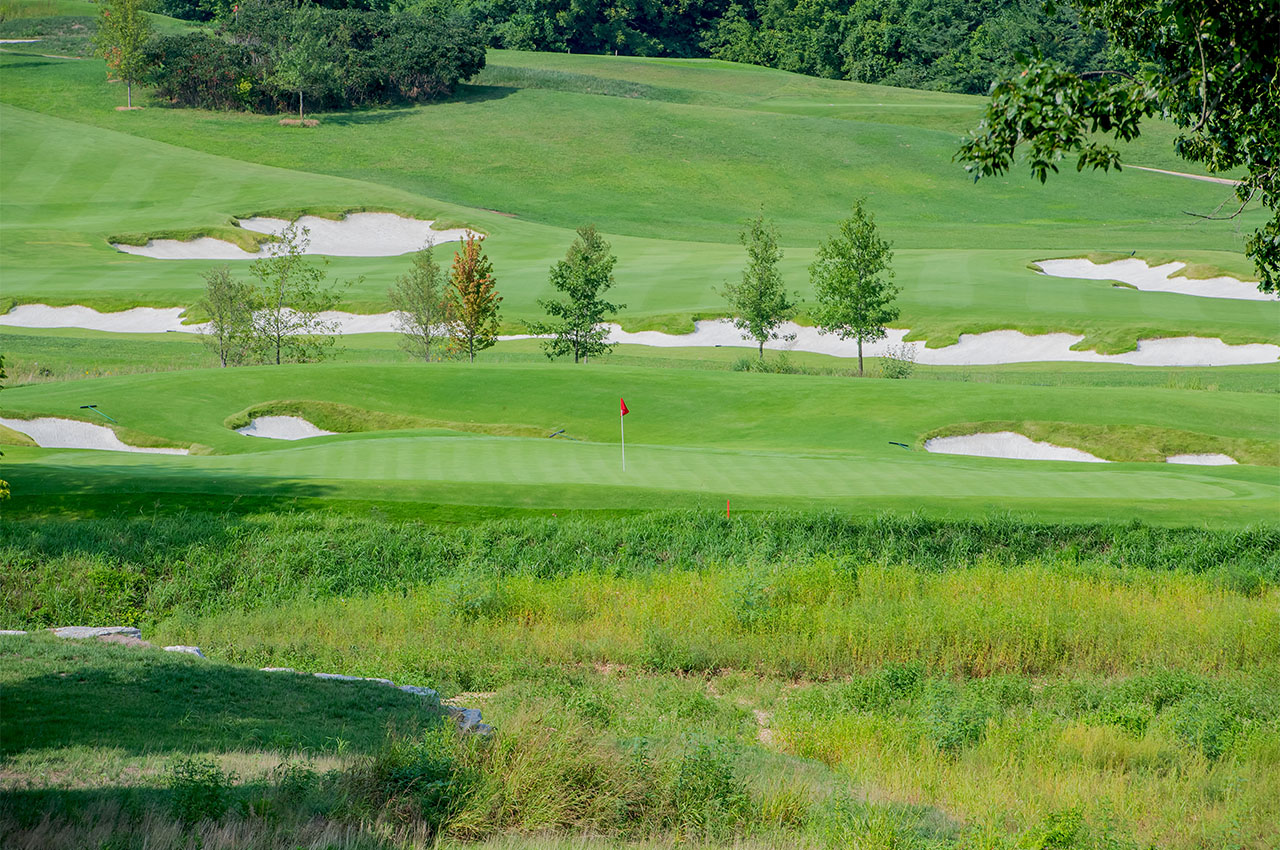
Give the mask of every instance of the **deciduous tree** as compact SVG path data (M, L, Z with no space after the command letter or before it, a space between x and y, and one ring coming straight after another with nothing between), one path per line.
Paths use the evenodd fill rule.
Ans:
M253 286L232 276L227 265L204 272L205 292L197 306L210 318L202 334L204 341L217 354L221 367L241 365L253 348L255 291Z
M449 317L450 346L454 353L467 356L469 362L474 362L476 353L494 345L499 327L499 306L502 299L497 293L491 261L483 254L481 237L471 234L464 241L460 250L456 252L450 272L446 303Z
M304 93L322 97L335 83L336 67L328 34L322 24L318 7L308 4L295 11L287 37L276 44L272 52L271 81L280 88L297 93L299 120L304 118Z
M564 259L556 263L550 270L549 281L553 289L564 294L564 300L542 299L537 303L550 315L550 321L529 325L533 333L552 335L542 344L549 359L572 354L575 363L588 361L590 357L607 354L613 346L605 341L609 332L604 323L625 306L605 301L602 296L615 283L613 273L617 258L611 252L611 246L597 231L592 224L580 228Z
M1244 173L1235 193L1238 207L1225 215L1191 210L1201 218L1235 217L1254 201L1271 211L1271 218L1247 240L1245 249L1256 265L1262 291L1280 291L1280 8L1274 0L1073 0L1084 20L1106 30L1135 71L1107 67L1077 74L1039 57L1026 58L1019 74L994 84L986 115L957 153L975 178L1003 173L1013 168L1018 147L1026 145L1026 160L1033 175L1043 183L1064 157L1076 156L1076 170L1121 168L1120 152L1101 138L1129 141L1139 136L1142 120L1163 113L1183 129L1174 146L1179 155L1214 172Z
M273 363L319 361L329 355L335 346L336 323L324 320L321 313L334 307L337 299L334 289L325 285L327 275L323 267L308 261L304 254L309 241L308 231L294 222L287 227L276 242L268 243L268 255L255 261L249 269L258 282L253 322L254 334L253 348L260 360Z
M736 284L727 283L720 292L734 312L733 323L743 334L743 339L754 339L758 344L759 357L763 360L763 346L769 340L794 339L794 335L780 335L776 329L794 314L795 304L791 301L777 266L783 255L777 244L778 231L761 213L749 222L740 234L740 240L747 250L748 262L743 271L741 282Z
M897 319L899 312L894 302L899 289L891 282L893 277L891 244L880 237L872 216L866 209L863 200L855 202L851 216L839 223L839 233L819 246L816 259L810 267L811 281L817 294L817 306L813 314L820 333L834 333L842 339L857 339L859 375L864 373L863 344L885 338L887 324Z
M101 12L95 46L98 54L105 59L109 70L117 74L126 85L128 107L132 107L131 89L133 83L141 77L147 68L145 46L152 36L151 24L145 13L143 0L108 0Z
M401 347L413 358L430 361L439 357L447 336L449 318L446 306L444 272L434 258L432 245L428 244L413 255L412 266L409 272L398 277L387 293L396 317L396 326L401 335Z

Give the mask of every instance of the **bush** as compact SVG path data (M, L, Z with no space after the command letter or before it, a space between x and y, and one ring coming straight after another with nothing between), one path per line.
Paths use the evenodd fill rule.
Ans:
M149 70L145 82L155 87L157 96L180 106L220 110L265 108L270 102L258 81L259 73L253 67L252 57L248 49L201 32L192 32L158 37L148 45L146 60Z
M885 378L892 379L904 379L910 377L915 368L917 355L915 347L906 343L888 346L880 362L881 375Z
M420 821L432 832L440 830L461 807L476 780L475 773L458 760L459 737L450 724L442 722L435 727L412 737L392 736L382 748L365 762L351 770L344 779L348 793L358 808L367 808L401 823Z
M176 761L170 768L170 788L172 792L172 808L174 816L185 825L190 826L204 820L220 820L228 809L231 799L231 786L236 778L235 773L227 774L211 759L193 756Z
M712 836L730 831L745 819L748 807L748 798L743 783L736 777L734 753L724 744L702 743L683 755L675 765L664 790L667 815L666 826L692 836Z

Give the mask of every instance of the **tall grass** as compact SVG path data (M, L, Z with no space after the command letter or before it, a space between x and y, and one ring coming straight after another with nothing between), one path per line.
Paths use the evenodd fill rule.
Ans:
M151 518L61 519L6 519L0 526L0 560L8 569L0 595L0 626L13 628L81 623L153 624L169 616L270 607L296 600L319 600L389 591L402 592L451 577L476 583L506 577L555 578L580 574L631 577L720 566L735 568L784 568L787 564L827 556L852 571L867 565L901 565L922 574L969 569L979 564L1112 569L1136 578L1144 573L1201 575L1217 586L1254 595L1280 583L1280 526L1225 531L1128 525L1045 524L1009 517L957 522L891 514L868 520L826 513L739 515L730 520L712 513L672 512L605 518L582 517L503 520L451 527L303 513L240 518L204 512Z

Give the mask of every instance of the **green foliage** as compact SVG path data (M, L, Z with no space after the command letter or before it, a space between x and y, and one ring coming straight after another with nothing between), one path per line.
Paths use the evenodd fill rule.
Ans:
M321 313L333 308L337 300L336 288L325 286L326 273L323 267L304 258L309 239L308 230L292 222L285 228L277 242L268 244L267 255L253 262L249 271L258 282L255 292L252 327L252 350L258 361L277 364L320 361L330 356L337 343L336 324L321 318Z
M109 70L114 72L126 83L128 94L128 106L132 108L131 87L148 69L148 61L145 46L152 36L152 27L149 19L145 13L143 0L111 0L102 9L95 44L98 54L105 59Z
M445 274L433 255L433 246L429 244L413 254L411 271L397 277L387 294L392 310L397 313L397 327L401 335L400 344L403 350L413 358L427 362L441 358L446 352L448 317L445 290Z
M916 350L912 345L904 344L889 346L880 360L880 369L882 377L893 379L905 379L910 377L915 370Z
M890 243L880 237L873 218L860 198L854 205L852 215L838 224L839 234L819 245L817 258L810 267L810 277L818 300L812 316L821 333L832 333L843 339L855 338L858 343L859 375L863 374L863 343L876 341L885 337L885 326L898 318L900 312L894 303L899 289L891 282L895 274L890 266L893 256Z
M236 780L236 774L226 774L217 763L206 757L193 756L176 760L171 766L169 776L169 787L172 794L172 810L175 817L188 827L205 820L218 821L225 815L230 805L232 796L232 786Z
M359 764L343 778L342 785L356 805L389 816L393 821L424 826L429 834L436 834L463 807L478 777L458 756L461 748L457 733L449 723L442 722L413 735L391 735L384 746Z
M608 354L614 346L605 342L609 329L603 325L618 311L626 306L605 301L602 296L614 285L613 269L618 259L612 254L610 244L597 231L593 224L580 227L564 259L552 266L549 276L550 287L564 295L563 300L541 299L537 302L551 317L550 321L529 323L530 333L553 336L542 344L549 360L572 354L575 363L588 362L590 358Z
M256 294L252 285L233 277L226 265L207 270L204 274L205 292L197 308L208 317L209 326L202 336L203 341L215 352L222 367L241 365L251 353L254 340L254 310Z
M160 96L186 107L264 111L289 108L295 102L301 118L306 101L319 108L348 108L354 106L430 100L452 92L458 82L471 77L484 66L484 50L477 32L448 17L403 15L365 9L336 9L263 0L242 3L234 14L223 14L218 31L164 35L148 46L149 80Z
M668 812L666 825L679 833L694 839L702 839L732 834L747 817L749 800L744 785L737 775L735 766L736 758L731 748L720 742L700 742L684 752L664 784L663 795Z
M298 96L298 115L301 120L304 115L304 95L309 94L322 99L336 88L338 81L337 67L333 59L336 52L329 33L325 32L319 7L305 4L292 14L286 35L272 45L267 82L283 90L296 92Z
M1026 60L1018 76L996 83L985 117L956 154L976 178L1008 172L1013 166L1018 145L1029 142L1027 161L1034 176L1043 183L1066 155L1077 154L1076 170L1119 167L1120 151L1098 140L1099 134L1127 142L1139 136L1141 122L1157 113L1168 116L1185 132L1174 143L1179 156L1219 173L1243 168L1246 174L1236 187L1240 213L1254 199L1271 212L1271 218L1248 238L1244 250L1254 260L1262 291L1280 291L1280 122L1275 121L1275 71L1278 54L1275 9L1267 0L1239 0L1227 10L1204 0L1082 0L1076 3L1085 19L1106 30L1137 72L1097 70L1082 74L1037 54Z
M759 359L763 360L763 348L766 341L782 339L793 340L795 335L780 335L776 330L779 325L793 316L796 304L791 301L778 268L782 253L777 244L778 232L772 222L766 222L763 212L750 221L740 234L740 241L747 248L748 262L739 284L726 283L719 293L728 301L735 327L744 332L744 339L754 339L758 344Z

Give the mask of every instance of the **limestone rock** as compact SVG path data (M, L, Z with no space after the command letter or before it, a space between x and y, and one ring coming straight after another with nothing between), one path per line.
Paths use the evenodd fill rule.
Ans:
M16 636L25 635L29 632L22 630L9 630L0 630L0 636L7 635L12 636Z
M127 637L140 638L142 634L138 628L120 626L108 627L68 626L50 629L55 635L62 638L75 639L97 638L114 635L122 635Z
M206 657L199 648L195 646L177 645L163 647L166 652L172 652L187 653L202 658Z

